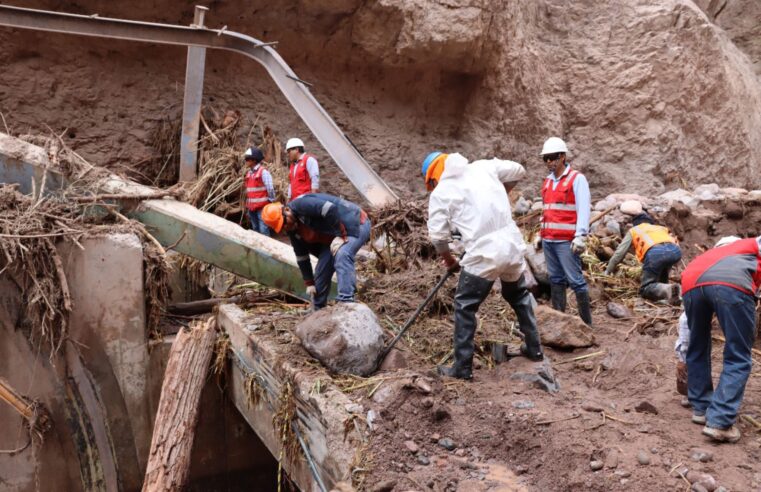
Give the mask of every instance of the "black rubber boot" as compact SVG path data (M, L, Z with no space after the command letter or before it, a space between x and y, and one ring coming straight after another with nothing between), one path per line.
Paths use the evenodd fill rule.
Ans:
M472 379L472 363L474 351L474 336L477 325L476 314L481 304L487 297L491 289L493 282L462 271L459 280L454 300L455 315L454 340L454 362L451 367L441 366L437 367L439 374L450 377L465 379Z
M577 305L580 317L588 326L592 326L592 322L591 307L589 295L588 291L581 292L576 292Z
M551 301L553 309L561 312L565 312L567 303L566 300L566 285L562 284L551 284Z
M501 289L503 298L510 304L516 314L520 331L523 333L525 343L521 345L520 350L523 355L534 361L543 360L543 354L535 316L533 308L534 303L532 294L528 290L524 275L523 275L515 282L502 282Z

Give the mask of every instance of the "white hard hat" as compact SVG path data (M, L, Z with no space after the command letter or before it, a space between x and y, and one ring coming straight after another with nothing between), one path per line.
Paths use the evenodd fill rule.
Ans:
M557 153L566 153L568 152L566 144L563 140L557 137L550 137L545 141L540 155L552 154Z
M298 147L304 147L304 144L301 139L297 138L290 138L287 142L286 146L286 150L287 150Z
M741 239L740 237L736 236L732 235L734 236L727 236L720 238L717 242L714 247L721 247L732 243Z

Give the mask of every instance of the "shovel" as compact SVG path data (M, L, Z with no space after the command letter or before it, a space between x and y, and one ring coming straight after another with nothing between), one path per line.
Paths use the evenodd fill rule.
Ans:
M434 287L401 329L399 332L383 350L380 354L376 362L376 372L386 357L399 340L414 323L417 318L422 311L433 298L453 272L448 269L446 272Z

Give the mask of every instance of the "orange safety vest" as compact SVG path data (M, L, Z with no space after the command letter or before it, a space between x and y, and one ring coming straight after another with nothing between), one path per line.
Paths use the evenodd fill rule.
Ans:
M665 243L677 243L676 239L670 234L667 227L644 223L630 229L630 233L632 237L632 241L637 259L642 262L648 250L655 245Z
M245 177L246 197L246 206L248 210L255 211L261 209L269 203L268 193L262 177L264 169L261 165L256 171L248 170Z
M540 234L543 239L562 240L573 240L575 236L577 217L575 196L573 190L573 184L579 172L571 169L566 176L561 179L553 191L552 186L554 180L550 177L546 178L542 189L543 211Z
M292 163L289 172L289 179L291 187L291 195L290 199L293 200L300 196L311 192L311 179L307 167L307 160L313 156L305 153L296 163Z

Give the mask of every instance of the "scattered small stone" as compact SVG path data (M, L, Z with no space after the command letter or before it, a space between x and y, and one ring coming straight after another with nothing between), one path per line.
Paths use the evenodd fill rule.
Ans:
M443 438L438 441L439 445L444 448L450 451L454 450L456 447L455 443L449 438Z
M630 481L627 479L623 478L618 482L623 485L624 485L628 483Z
M638 432L647 434L651 432L652 429L650 425L645 424L640 426L637 429Z
M617 470L614 474L622 478L627 478L631 476L631 472L624 470Z
M717 484L715 478L709 474L703 473L696 471L689 471L686 475L687 480L692 484L700 484L703 488L709 492L713 492L717 488Z
M512 406L517 409L531 409L535 407L534 403L528 400L520 400L512 402Z
M434 404L434 399L430 397L426 397L421 400L421 405L425 408L432 408Z
M735 202L728 202L724 207L723 212L728 218L733 220L737 220L741 219L744 215L744 211L743 206Z
M698 482L691 484L691 492L708 492L706 488L701 484Z
M425 394L429 394L433 391L432 390L431 386L425 381L421 379L417 379L415 383L416 388Z
M730 492L725 487L721 486L717 487L714 492Z
M602 469L604 465L604 463L600 460L594 460L590 462L590 467L592 471L597 471Z
M612 235L616 235L621 236L621 228L619 222L614 220L610 220L606 222L605 226L606 230L612 234Z
M653 448L650 448L650 452L653 454L659 454L659 449L655 447L651 447Z
M419 451L419 447L418 446L415 442L411 440L408 440L404 442L405 447L413 454L415 454Z
M463 448L459 448L455 450L454 454L459 457L463 457L465 455L465 451Z
M647 401L643 401L635 406L635 411L642 413L648 413L656 415L659 413L658 409L651 403Z
M371 490L371 492L391 492L397 484L396 480L386 480L380 482L374 487Z
M432 408L432 412L434 421L439 421L447 419L451 416L449 409L445 405L441 404L435 404Z
M519 475L525 474L528 470L528 467L524 465L519 465L515 468L515 472L518 476Z
M440 434L436 433L434 433L430 435L431 442L438 442L441 438Z
M620 319L621 318L627 318L632 316L630 310L624 305L619 303L613 302L609 302L606 307L607 313L614 318Z
M646 451L640 450L637 455L637 460L639 464L644 466L649 465L651 461L650 457Z
M574 363L574 367L584 371L590 372L595 369L595 363L591 361L585 360L581 361L578 361Z
M367 422L368 426L372 431L374 428L374 424L377 420L378 418L377 413L373 410L369 410L367 414Z
M430 463L430 459L426 456L421 454L417 456L417 462L422 465L424 466L428 466Z
M690 458L695 461L703 462L704 463L709 462L713 460L713 453L707 450L699 448L693 448L691 451Z
M360 404L354 403L350 403L345 405L345 408L347 412L354 414L359 414L364 413L364 407Z
M586 411L595 413L599 413L604 411L604 408L599 404L595 402L589 401L584 401L581 406L582 409Z

